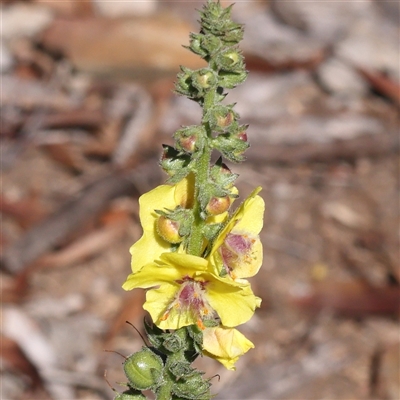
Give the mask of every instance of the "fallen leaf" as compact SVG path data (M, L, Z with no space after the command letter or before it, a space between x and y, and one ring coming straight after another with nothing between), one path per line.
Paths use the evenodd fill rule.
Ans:
M117 19L103 18L69 19L57 18L44 33L42 37L42 44L52 51L60 52L66 55L78 69L100 74L110 74L114 76L118 73L133 75L153 80L158 76L177 74L180 64L194 69L205 65L203 60L181 46L188 43L188 32L194 28L181 20L166 13L150 16L152 17L122 18Z

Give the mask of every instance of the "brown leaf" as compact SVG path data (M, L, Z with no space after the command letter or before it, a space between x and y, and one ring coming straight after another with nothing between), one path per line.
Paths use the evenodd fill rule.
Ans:
M188 32L193 30L191 26L179 19L170 15L163 13L150 17L110 19L104 18L68 19L59 18L45 31L42 40L43 45L53 51L60 52L68 56L77 68L90 72L103 74L121 72L146 77L153 80L156 76L172 74L176 74L181 64L191 68L198 68L204 66L204 62L198 57L181 46L188 43Z
M18 373L25 375L29 377L32 383L32 388L38 387L42 386L40 375L35 367L24 354L21 350L17 343L13 340L5 336L1 335L0 340L0 352L2 357L5 361L5 364L9 366L9 369L13 370Z
M55 112L45 116L42 123L43 127L48 128L61 128L80 127L88 129L97 128L105 122L105 117L103 113L99 110L77 109L69 110Z
M371 314L399 316L400 292L400 288L396 286L376 287L372 287L364 282L355 280L350 282L336 281L322 282L313 284L310 292L302 296L295 296L290 299L294 305L309 311L318 312L322 310L328 310L342 316L355 317L363 317Z
M59 15L85 17L94 15L94 9L92 1L84 1L68 0L58 1L38 0L34 0L34 3L38 4L43 5L50 8Z
M16 276L3 276L1 280L1 291L0 295L3 304L10 303L18 303L23 301L26 297L28 293L29 287L27 276L27 274L23 273Z
M398 105L400 105L400 84L394 81L382 74L378 72L374 71L370 71L364 68L356 67L359 72L369 83L375 90L391 99Z
M64 240L101 213L108 207L111 200L121 196L138 194L136 186L132 181L135 175L144 171L135 171L125 172L114 172L107 176L101 178L85 187L80 194L72 198L64 204L54 213L44 220L35 225L20 238L5 249L2 256L2 267L12 273L17 273L21 271L55 246L62 244ZM151 175L149 179L151 182Z
M20 200L13 201L6 198L7 197L0 196L0 212L13 218L21 227L26 228L41 220L47 213L44 208L40 203L36 194L32 194L28 197Z
M330 163L342 160L353 162L358 158L375 157L380 157L394 153L399 150L399 143L397 135L391 134L383 134L379 135L365 135L351 139L345 140L337 140L333 142L323 143L306 143L298 145L274 144L270 144L251 148L248 153L249 160L262 163L288 165L294 165L304 163L314 163L318 162L325 163Z
M50 157L55 161L60 164L76 173L82 172L86 163L79 149L73 146L73 144L67 141L63 141L61 142L51 142L42 144L40 147L45 150Z
M107 225L105 227L90 233L83 237L79 238L74 242L62 250L45 255L38 260L34 266L35 270L43 268L51 268L55 267L60 268L77 263L82 262L86 259L93 257L102 252L122 237L126 231L129 222L129 218L125 211L113 216L113 219L109 218Z

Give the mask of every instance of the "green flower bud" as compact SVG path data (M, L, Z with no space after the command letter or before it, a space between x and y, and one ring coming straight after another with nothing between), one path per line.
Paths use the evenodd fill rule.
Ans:
M163 152L160 161L160 165L165 172L170 176L168 183L177 183L187 175L190 173L189 166L191 160L188 155L180 154L176 149L171 146L167 145L163 145Z
M202 378L201 374L199 372L191 376L185 378L174 383L172 390L175 395L191 400L195 400L199 399L203 400L207 400L211 399L210 387L210 383Z
M177 149L181 151L189 154L202 149L204 145L204 140L206 133L203 126L190 126L180 129L174 133L174 138L176 142Z
M227 166L222 162L222 158L219 158L215 164L215 165L211 167L210 174L212 180L219 186L225 189L228 189L232 187L234 182L238 176L238 174L233 174Z
M236 112L233 111L233 105L225 106L221 105L217 105L210 109L205 116L205 120L209 122L212 130L219 132L226 132L229 128L235 121L239 116Z
M193 98L194 92L197 90L193 87L192 82L192 77L193 71L190 69L182 66L180 67L182 72L177 75L177 81L175 84L175 91L177 94L186 96L190 98Z
M129 385L133 388L139 390L156 389L162 382L163 364L162 359L149 348L143 347L141 351L133 354L126 359L124 363L124 368L125 374L129 381Z
M216 84L217 79L215 73L210 69L205 68L194 72L192 76L192 83L194 87L198 89L200 93L203 93L205 89L208 89Z
M157 219L157 231L160 236L166 241L173 244L182 242L183 238L179 233L179 229L180 225L178 221L175 221L166 217L162 215Z
M187 361L180 361L176 360L178 361L173 361L168 364L167 365L170 372L178 379L179 379L191 376L197 373L196 369L195 369L191 367L191 363Z
M249 147L249 143L243 140L248 137L243 132L239 135L235 133L234 135L228 134L221 134L214 138L213 143L213 147L220 151L225 158L233 162L240 162L244 160L244 154L245 150Z
M173 353L175 353L181 350L185 347L185 340L183 340L180 336L175 333L171 333L166 335L164 340L163 345L167 350Z
M190 44L189 49L196 54L200 55L203 58L207 56L207 52L202 46L204 35L200 34L191 33L190 36Z
M202 43L202 47L206 50L209 55L213 55L219 51L222 45L222 44L221 40L217 37L213 35L205 35L203 38Z
M237 72L237 73L241 72L244 68L243 56L240 53L240 52L234 49L230 49L220 53L216 56L215 61L219 70L230 72Z

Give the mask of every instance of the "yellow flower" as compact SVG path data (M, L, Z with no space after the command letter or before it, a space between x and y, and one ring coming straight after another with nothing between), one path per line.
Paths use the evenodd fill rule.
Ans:
M173 210L178 206L188 209L193 207L195 186L194 178L194 174L190 174L176 185L161 185L139 197L139 204L140 210L139 214L140 220L143 230L143 235L138 241L131 246L130 251L132 258L131 267L133 272L137 272L145 265L157 260L162 253L171 251L171 243L163 239L157 231L157 222L161 216L154 211L157 210ZM222 222L229 214L225 212L219 215L209 217L207 223L215 223ZM237 190L234 186L231 190L232 194L237 194ZM182 251L182 245L179 250ZM230 201L233 202L233 197Z
M210 328L206 328L203 332L203 350L204 354L222 363L227 369L232 370L236 369L234 365L241 356L246 353L249 349L254 348L254 344L250 341L242 334L237 330L232 328L218 327L214 327Z
M181 327L196 324L204 330L203 320L219 318L224 326L233 327L245 323L252 317L256 308L260 306L261 299L255 296L248 282L236 282L229 278L222 278L211 273L208 261L203 258L181 253L163 253L158 261L143 266L140 271L130 274L122 287L126 290L137 288L150 289L146 295L146 301L143 307L149 312L155 324L162 329L177 329Z
M253 277L259 270L262 264L263 254L262 244L259 238L259 234L263 225L263 218L265 205L263 199L257 195L262 188L259 187L243 202L233 215L229 222L224 228L215 241L208 257L215 269L215 273L221 274L221 265L233 279Z
M192 207L194 192L194 178L192 174L175 185L162 185L141 196L139 199L140 212L139 213L140 220L143 230L143 235L136 243L131 246L130 251L132 258L131 267L133 272L137 272L145 265L152 262L159 257L162 253L170 251L171 244L163 239L157 232L157 221L159 217L155 210L171 209L172 210L179 206L186 208Z

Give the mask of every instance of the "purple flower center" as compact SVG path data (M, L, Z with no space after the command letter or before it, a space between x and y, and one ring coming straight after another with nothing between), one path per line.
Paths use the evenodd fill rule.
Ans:
M253 246L256 241L255 238L246 234L237 234L229 233L226 237L224 241L219 250L226 272L234 278L234 270L245 264L251 263L251 259L253 250Z

